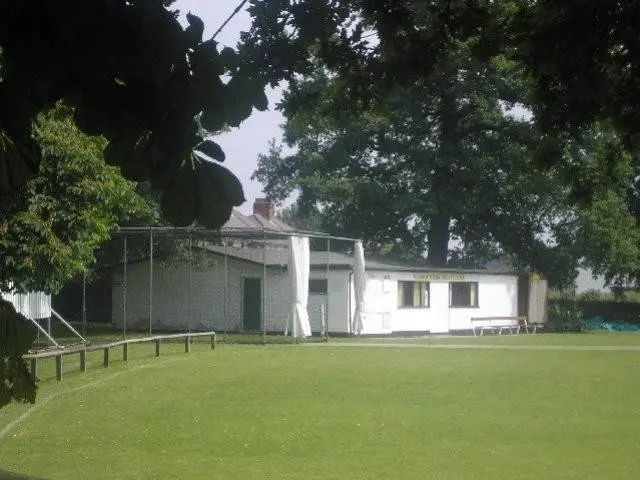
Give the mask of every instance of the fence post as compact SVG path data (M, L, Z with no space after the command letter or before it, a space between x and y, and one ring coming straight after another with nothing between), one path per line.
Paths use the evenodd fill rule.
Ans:
M62 377L62 355L56 355L55 360L56 358L56 377L58 381L61 381Z
M125 341L125 343L123 343L123 361L128 361L128 342Z
M149 336L153 335L152 334L152 327L153 305L153 253L154 255L153 246L153 228L151 227L149 228L150 236L149 258L150 258L149 264L150 268L149 273Z
M34 381L36 380L37 376L37 358L32 358L31 361L31 374Z
M126 337L126 322L127 310L126 306L127 294L127 237L125 236L123 240L123 276L122 291L123 299L122 297L123 317L123 339L127 338Z
M86 370L86 350L84 349L80 351L80 370L81 372L85 372Z
M188 242L189 240L188 247L189 249L188 278L188 331L190 334L193 321L193 312L192 289L192 262L193 264L192 255L192 238L191 233L189 233Z
M83 273L83 287L82 296L82 321L83 337L86 333L86 321L87 323L86 313L86 269Z
M160 356L160 340L159 338L155 340L155 356L158 357Z
M215 333L211 335L211 348L214 349L216 348L216 335Z
M104 350L104 358L103 365L104 367L108 367L109 365L109 355L110 349L109 347L105 347Z

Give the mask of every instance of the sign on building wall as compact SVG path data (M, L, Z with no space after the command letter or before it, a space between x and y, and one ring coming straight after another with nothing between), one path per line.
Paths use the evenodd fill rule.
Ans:
M465 281L465 274L461 272L422 272L418 273L413 273L412 276L413 280L420 281L435 281L456 282ZM383 292L387 292L391 291L391 285L397 280L408 280L412 277L407 277L411 273L406 273L386 274L378 275L370 273L368 275L368 279L382 279Z
M449 281L453 282L460 281L464 281L465 277L464 273L435 272L429 272L425 273L415 273L412 277L416 280L427 281Z

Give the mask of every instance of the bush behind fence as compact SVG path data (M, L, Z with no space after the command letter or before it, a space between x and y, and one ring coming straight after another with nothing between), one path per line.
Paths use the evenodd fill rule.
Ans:
M549 313L547 323L547 329L554 331L578 331L582 329L585 320L596 317L600 317L606 320L624 323L640 324L640 303L636 302L624 302L612 300L568 299L550 299L548 305Z

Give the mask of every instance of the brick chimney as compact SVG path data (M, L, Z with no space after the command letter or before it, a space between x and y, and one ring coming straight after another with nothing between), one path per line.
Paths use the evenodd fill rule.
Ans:
M275 216L275 208L274 204L270 199L266 198L256 198L253 205L253 215L258 214L269 220Z

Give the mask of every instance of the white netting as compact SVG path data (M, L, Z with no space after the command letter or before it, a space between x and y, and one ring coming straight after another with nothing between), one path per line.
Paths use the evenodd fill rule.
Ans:
M121 334L194 331L239 332L309 335L323 335L329 332L349 334L352 329L354 308L353 273L354 240L292 232L258 232L228 231L223 233L196 229L141 229L121 230L111 243L107 265L88 272L80 295L77 281L74 295L63 294L57 308L75 322L109 324ZM291 242L308 246L309 251L297 267L298 274L294 277L291 253Z

